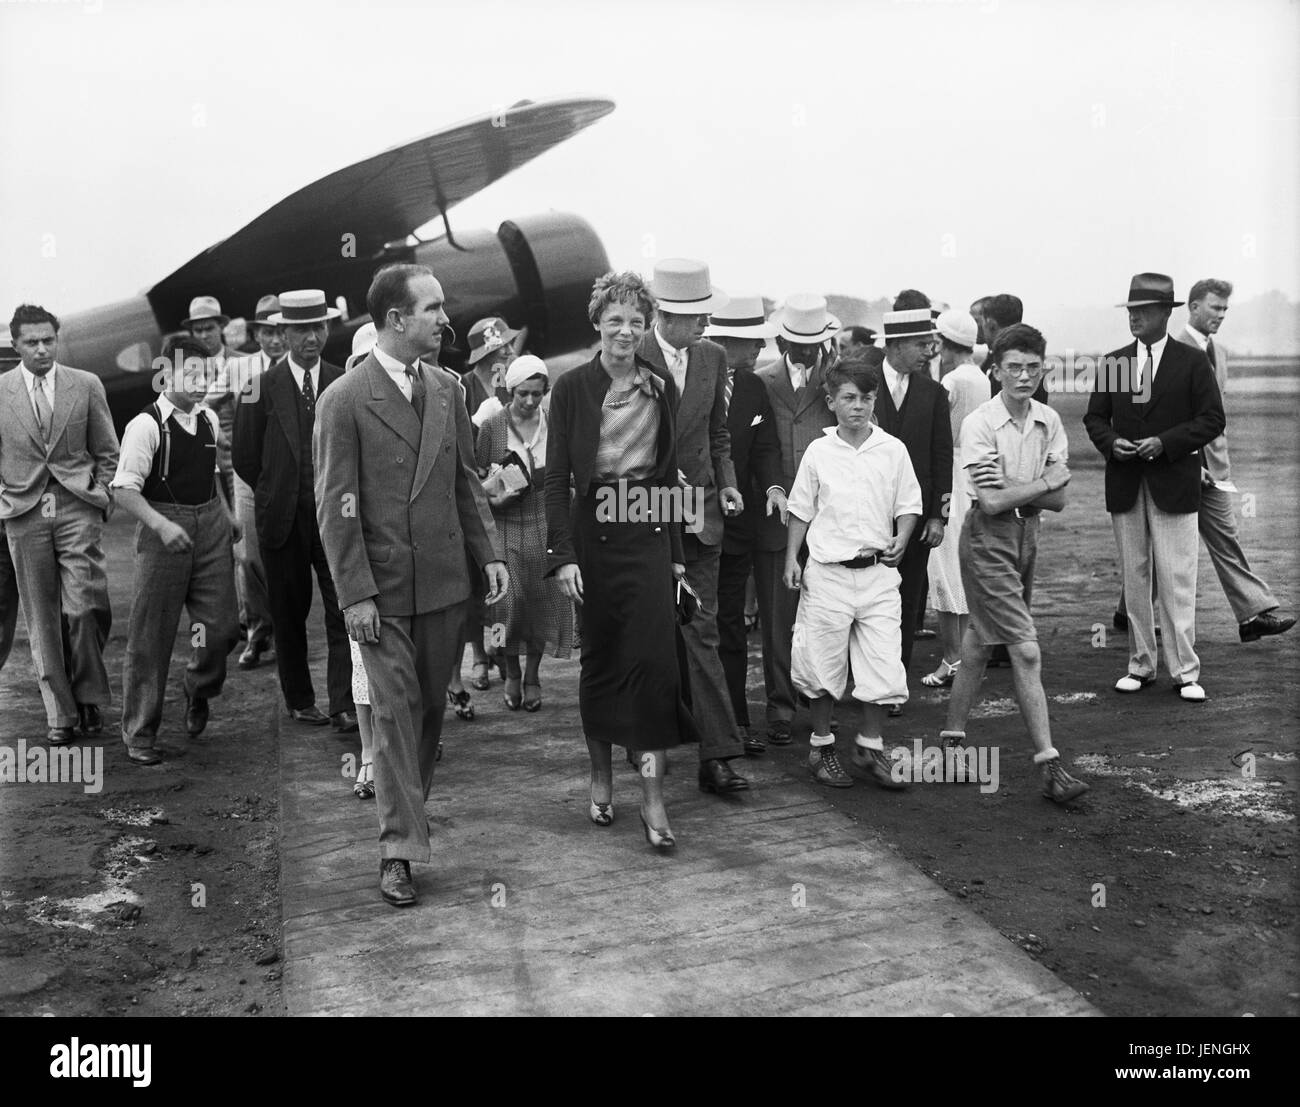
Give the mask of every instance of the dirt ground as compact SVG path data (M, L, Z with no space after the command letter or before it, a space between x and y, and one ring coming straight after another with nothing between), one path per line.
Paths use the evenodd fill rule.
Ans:
M922 784L891 794L862 783L830 798L1110 1015L1295 1015L1300 1013L1297 926L1297 666L1300 632L1244 647L1207 558L1202 553L1198 629L1207 703L1186 705L1170 692L1168 676L1139 696L1120 698L1110 688L1125 668L1126 642L1109 628L1118 582L1112 533L1102 506L1101 468L1079 425L1082 400L1055 399L1070 431L1075 471L1070 509L1044 526L1035 602L1056 744L1093 790L1068 811L1041 800L1006 669L990 671L969 740L999 748L1000 788L987 796L972 786ZM280 1015L278 704L273 668L233 674L204 740L188 741L181 730L180 665L175 663L166 719L173 758L156 770L129 765L116 738L119 703L107 712L103 791L87 794L79 784L0 784L0 1015ZM1241 533L1253 563L1289 608L1297 596L1300 464L1294 397L1228 396L1235 479L1247 495ZM0 744L42 740L44 723L20 619L20 639L0 679ZM921 689L915 678L938 662L937 643L921 642L914 665L913 700L886 734L898 744L936 741L947 693ZM131 591L130 525L119 517L107 533L115 624L108 653L109 673L120 674ZM767 754L800 778L805 745ZM761 722L757 636L750 679L754 718Z

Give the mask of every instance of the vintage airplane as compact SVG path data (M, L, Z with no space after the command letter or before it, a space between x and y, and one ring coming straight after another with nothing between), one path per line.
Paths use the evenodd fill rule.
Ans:
M495 231L453 232L446 215L454 205L594 123L615 108L605 99L560 99L537 103L524 101L390 149L331 174L287 197L230 237L202 252L139 297L61 318L59 361L93 372L103 380L118 431L152 399L153 359L159 355L165 335L177 329L194 295L215 295L229 314L250 317L260 295L298 288L322 288L333 303L343 302L345 323L332 333L325 357L339 365L346 358L353 331L366 320L365 295L375 269L389 262L412 261L430 266L443 283L453 327L462 340L472 322L487 315L501 316L514 328L526 327L529 352L549 358L592 347L594 337L585 313L593 281L610 267L604 248L592 227L578 216L555 212L506 221ZM413 232L441 216L445 233L434 240L418 241ZM441 360L454 365L456 353Z

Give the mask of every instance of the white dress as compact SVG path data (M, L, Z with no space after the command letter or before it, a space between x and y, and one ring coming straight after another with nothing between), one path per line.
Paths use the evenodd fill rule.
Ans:
M352 695L354 705L369 706L368 680L364 667L358 643L349 637L349 642L352 665Z
M943 377L940 383L948 390L953 443L953 482L947 522L943 543L932 552L929 562L929 581L933 610L967 615L968 607L960 575L959 542L962 528L971 500L967 475L960 467L960 430L962 422L977 406L991 398L991 386L985 374L972 363L963 363Z

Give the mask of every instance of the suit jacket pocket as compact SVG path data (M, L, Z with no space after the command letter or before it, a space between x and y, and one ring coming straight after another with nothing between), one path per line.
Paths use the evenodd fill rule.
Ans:
M367 547L367 557L370 562L375 563L387 563L391 558L393 547L390 545L381 546Z

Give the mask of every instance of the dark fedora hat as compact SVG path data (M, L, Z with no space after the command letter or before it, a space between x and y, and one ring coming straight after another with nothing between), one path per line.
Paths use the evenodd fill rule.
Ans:
M1115 306L1126 307L1154 305L1173 307L1183 306L1183 302L1174 300L1174 284L1172 278L1164 274L1147 272L1135 275L1131 280L1129 293L1127 301Z

